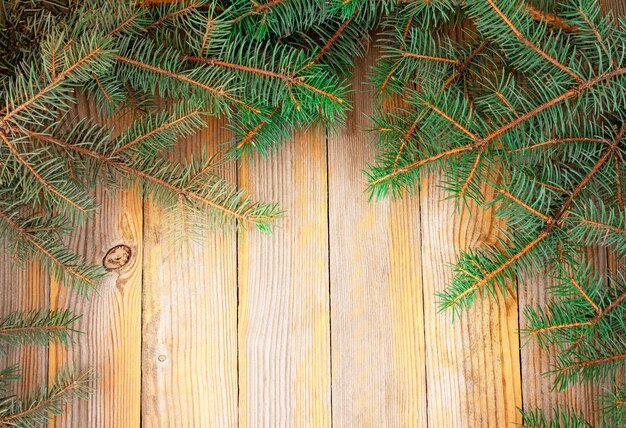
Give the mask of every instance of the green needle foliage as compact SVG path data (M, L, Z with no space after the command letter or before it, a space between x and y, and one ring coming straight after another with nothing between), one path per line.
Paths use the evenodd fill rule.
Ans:
M458 313L483 296L505 294L524 285L520 278L547 270L553 273L558 285L549 290L550 298L544 307L525 309L527 326L524 331L554 353L554 387L561 389L577 381L612 382L621 377L626 366L626 284L618 269L603 273L583 259L584 247L604 248L615 262L626 256L625 186L626 122L626 21L602 12L593 0L565 0L550 8L537 8L523 1L487 0L441 0L400 3L384 24L386 43L372 79L380 101L372 120L380 155L369 169L370 191L375 197L396 196L416 190L423 170L442 169L445 187L461 204L471 200L485 207L494 207L496 214L508 220L498 243L462 251L454 268L455 276L445 291L439 294L441 308ZM524 423L529 426L564 427L589 425L581 417L559 408L550 419L538 411L523 411ZM622 387L618 385L604 397L606 420L618 420L626 405L618 399ZM472 28L453 40L450 36L460 26ZM391 95L402 103L385 103Z
M78 373L70 367L64 367L57 372L53 381L47 386L42 386L21 398L17 397L10 392L11 383L20 380L19 370L17 366L13 365L0 370L0 427L15 427L32 428L42 426L54 415L61 414L67 402L75 398L86 399L90 392L90 376L88 372ZM0 319L0 355L5 355L9 347L25 345L45 345L52 341L67 344L71 339L71 333L76 332L70 327L78 318L65 310L53 311L41 309L28 312L18 312L12 313Z
M398 196L416 191L423 171L441 169L444 174L443 185L460 204L472 200L508 220L500 240L494 245L470 249L459 255L453 280L440 296L441 308L460 312L484 295L506 294L522 284L523 275L548 269L557 280L544 307L526 309L525 333L556 353L553 372L556 389L581 381L604 382L618 378L626 362L626 282L617 269L604 273L583 258L584 247L604 248L616 263L626 255L626 152L626 21L601 12L596 0L564 0L542 7L520 0L191 0L144 2L5 0L0 11L0 89L0 235L5 248L16 260L39 259L59 281L85 292L96 285L104 272L71 252L61 239L98 208L92 192L95 185L136 188L166 210L175 238L198 237L205 227L232 221L266 230L281 213L276 204L252 202L245 193L216 174L221 163L238 156L271 153L297 129L321 126L331 131L341 124L349 107L347 73L376 30L382 40L382 55L370 78L378 102L372 119L379 155L367 172L373 197ZM222 156L198 155L180 162L171 159L178 140L199 131L210 117L222 117L233 136ZM523 418L531 426L586 426L576 414L556 408L553 419L536 410L524 411ZM607 424L624 422L623 386L618 382L600 399ZM131 118L113 128L98 118L82 117L73 106L83 95L96 104L104 118ZM45 323L45 315L31 316L29 324ZM449 37L463 26L462 37Z
M0 354L5 354L6 346L17 346L27 344L40 345L44 345L53 340L66 345L71 339L71 334L75 332L71 328L71 324L75 322L79 317L75 316L67 310L58 310L54 311L46 310L36 310L28 312L15 312L8 315L0 320Z
M546 415L541 409L535 408L521 411L522 415L522 427L528 427L555 428L591 428L593 427L589 422L585 420L583 415L573 412L569 409L557 407L554 410L551 415Z

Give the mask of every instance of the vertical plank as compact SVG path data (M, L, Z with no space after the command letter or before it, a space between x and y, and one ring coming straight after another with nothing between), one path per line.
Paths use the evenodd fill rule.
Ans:
M583 414L595 426L601 426L601 420L599 412L600 404L596 400L598 395L603 393L611 386L611 382L591 382L572 384L562 391L553 390L555 375L544 375L552 370L558 350L553 346L546 349L541 348L534 338L522 338L527 343L521 349L521 354L523 381L523 396L525 408L537 406L548 413L557 406L568 407ZM556 279L550 278L546 271L537 275L525 275L522 279L519 295L520 308L531 306L536 308L544 305L548 297L547 288L556 285ZM602 272L607 272L607 260L605 250L597 248L590 248L587 252L587 259ZM527 326L526 320L522 318L521 322L522 328Z
M451 311L438 313L434 294L445 289L452 278L452 270L447 266L454 263L460 250L487 243L494 244L496 237L497 220L493 218L492 213L473 206L458 209L454 200L443 200L448 194L439 187L440 173L423 174L421 197L422 241L422 259L424 275L425 312L426 360L429 398L429 425L434 427L443 426L468 426L493 427L508 426L521 420L515 406L521 406L521 386L518 344L518 314L516 298L510 296L497 302L489 297L476 301L469 311L464 313L453 322Z
M330 425L330 363L328 270L326 150L324 135L321 131L299 133L272 158L255 158L251 164L245 164L240 173L242 186L250 190L256 199L278 201L288 214L270 236L254 230L242 231L239 236L239 305L240 427L286 427L297 426L324 427Z
M76 228L70 239L70 246L89 261L101 264L107 252L116 245L127 245L131 252L127 264L111 272L96 293L91 293L88 299L53 282L50 288L50 304L52 308L68 308L83 316L76 326L83 334L78 336L76 342L67 348L50 346L49 365L51 374L68 361L81 369L90 368L93 372L93 393L88 401L73 400L66 414L56 418L52 426L73 427L81 426L96 427L135 427L139 425L140 411L141 304L142 254L142 200L136 191L110 191L100 188L95 193L101 207L93 218ZM95 110L82 99L78 106L81 116L96 116Z
M14 311L27 311L32 309L47 308L49 304L49 298L48 294L49 280L47 273L38 262L29 261L20 266L2 249L0 256L0 317L3 317ZM0 355L0 370L15 364L19 365L22 377L20 381L12 385L11 391L20 394L28 393L35 386L47 382L47 349L43 347L28 347L10 347L6 356Z
M206 232L202 243L187 242L172 245L172 240L163 236L165 218L161 209L146 203L145 221L142 362L142 426L149 427L191 426L196 427L237 427L237 296L236 267L236 235L234 227ZM206 148L208 154L216 153L218 145L229 138L222 120L209 119L208 126L196 135L181 142L178 155L182 158ZM222 174L231 182L235 182L235 164L223 165Z
M329 137L329 198L332 318L333 422L337 427L426 426L426 387L425 383L422 284L422 268L420 262L420 233L419 200L408 198L400 202L368 202L365 192L366 180L362 170L374 159L375 149L369 142L370 137L365 131L371 124L364 115L372 113L373 99L365 83L369 67L376 62L378 51L373 50L355 66L352 82L354 110L348 115L347 128Z

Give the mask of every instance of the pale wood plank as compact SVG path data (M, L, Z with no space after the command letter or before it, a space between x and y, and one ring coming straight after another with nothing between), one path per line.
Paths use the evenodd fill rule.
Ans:
M82 316L81 320L74 325L85 334L77 336L75 343L67 348L50 346L49 367L51 374L66 362L70 362L80 369L90 368L93 372L93 393L88 401L73 400L66 414L56 418L49 426L80 427L135 427L139 425L140 415L141 322L142 238L143 201L137 191L109 191L105 189L98 189L95 194L101 206L93 218L76 228L68 242L72 248L91 262L101 263L108 250L117 245L127 245L131 250L131 256L126 265L109 274L96 293L91 293L88 299L54 282L50 284L50 307L55 308L68 308ZM81 116L98 116L94 108L82 99L77 106Z
M599 404L594 400L609 387L611 382L604 382L582 383L570 385L564 391L552 390L555 375L546 375L553 367L558 350L554 346L547 349L542 349L534 338L526 337L522 339L526 345L521 348L521 356L523 381L522 385L524 408L537 406L548 413L558 406L571 408L583 414L595 426L600 426L601 422L599 411ZM536 308L544 305L548 296L547 289L557 283L545 271L535 275L524 275L521 279L519 298L520 309L528 305ZM588 249L587 259L603 272L607 272L607 259L604 249ZM526 319L521 319L521 327L527 327Z
M518 345L518 312L515 298L510 296L497 302L490 298L476 301L469 311L463 314L452 323L452 311L438 313L434 294L443 290L452 279L452 272L448 265L454 263L460 250L485 244L494 244L498 223L490 211L484 211L474 206L458 208L454 200L441 200L448 194L439 187L440 174L427 174L422 177L422 189L420 193L422 228L422 259L424 276L426 355L427 378L429 399L429 426L440 427L493 427L508 426L520 420L516 407L521 405L520 367Z
M365 192L366 178L361 171L374 159L375 151L365 130L372 125L364 115L372 113L373 100L366 82L366 74L378 55L373 49L365 59L358 61L352 77L354 110L348 115L347 128L329 137L329 199L332 315L333 423L339 427L377 427L426 426L426 387L425 383L422 284L422 270L420 262L420 233L419 200L408 198L399 202L368 202Z
M201 243L190 242L173 244L171 239L163 238L163 211L147 202L145 212L142 378L142 425L148 427L192 426L197 427L233 427L237 425L237 340L236 234L233 226L216 231L207 230ZM178 156L183 158L206 147L207 153L211 154L218 150L218 144L227 140L229 136L221 120L209 119L207 128L180 143ZM232 182L235 178L235 164L224 165L221 173Z
M240 170L241 185L252 193L256 199L278 201L287 212L287 217L280 221L271 236L254 230L244 231L239 234L239 345L240 391L239 413L241 427L324 427L330 425L330 363L328 271L326 150L324 135L321 131L299 133L274 156L267 158L257 157Z

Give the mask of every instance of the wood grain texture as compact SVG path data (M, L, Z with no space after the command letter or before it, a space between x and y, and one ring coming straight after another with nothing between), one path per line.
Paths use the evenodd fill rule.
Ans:
M429 427L493 427L508 426L520 421L516 407L521 405L520 368L518 346L518 315L515 297L508 297L497 302L489 297L477 300L468 312L464 312L453 322L451 310L439 314L434 294L444 290L453 277L449 265L455 262L461 249L494 243L497 224L490 211L463 207L459 209L453 200L442 200L447 194L438 185L440 178L439 174L430 174L422 176L422 189L420 193L422 230L422 250L421 254L424 274L426 358Z
M239 418L240 427L330 427L330 365L327 212L326 148L324 135L321 131L300 132L274 156L267 158L258 157L250 164L245 164L240 172L240 182L256 199L279 202L282 208L287 210L287 217L278 222L272 235L263 234L256 230L242 231L239 235L239 378L240 387Z
M364 132L371 125L364 115L371 113L373 101L368 87L364 84L369 67L374 63L377 52L373 51L356 65L352 81L354 110L348 116L346 129L329 136L329 219L332 314L333 424L339 427L367 427L426 426L426 390L424 361L423 308L421 284L419 200L407 199L401 202L369 202L365 193L366 177L361 171L374 159L375 149L369 142L370 136Z
M600 426L601 419L598 413L599 405L595 400L598 395L603 393L611 386L611 382L577 383L569 386L563 391L553 390L555 376L546 374L552 370L555 363L555 356L558 351L552 346L547 349L541 348L536 340L526 337L522 343L526 344L520 350L522 366L522 384L524 407L537 406L548 412L558 406L571 408L581 413L595 426ZM528 305L536 308L544 305L548 294L546 289L551 286L556 285L557 281L549 276L548 272L540 272L536 275L524 275L521 279L521 284L519 292L519 303L521 310ZM607 273L607 263L606 252L602 249L589 248L585 258L603 273ZM522 318L521 323L522 328L527 326L526 320Z
M52 308L68 308L83 317L74 325L82 334L76 337L76 342L67 348L51 345L49 355L50 374L67 362L73 364L79 369L92 369L94 392L88 401L73 400L69 405L67 413L55 419L51 426L66 427L136 427L140 424L141 364L141 294L143 233L142 216L143 202L137 191L113 191L98 189L95 194L101 206L93 218L78 227L71 236L70 247L93 263L101 263L108 250L117 245L123 244L129 246L132 252L128 264L108 275L97 292L91 293L88 299L53 282L50 288L50 304ZM96 112L83 100L78 106L81 116L96 116Z
M174 243L163 235L164 221L172 221L172 217L164 217L162 210L154 205L146 203L145 218L142 360L142 426L147 427L237 427L237 312L236 243L234 227L228 227L221 231L207 230L201 242ZM218 145L230 138L221 120L209 119L208 126L196 135L181 142L178 157L184 158L205 148L210 156L218 150ZM235 164L223 165L221 173L226 179L235 183Z

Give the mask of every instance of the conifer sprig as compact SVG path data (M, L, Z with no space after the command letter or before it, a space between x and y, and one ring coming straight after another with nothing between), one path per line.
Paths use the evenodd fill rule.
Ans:
M527 410L521 410L522 418L522 427L533 428L590 428L594 427L585 418L582 414L575 412L570 409L561 407L557 407L549 414L544 413L541 409L535 407Z
M78 373L72 368L68 366L58 370L53 381L47 386L42 386L21 398L11 394L10 384L21 379L17 366L8 366L0 371L0 427L37 427L47 422L52 416L60 414L68 402L75 398L86 399L90 393L90 376L89 372ZM58 342L65 345L71 340L71 334L76 332L71 325L79 318L66 310L56 310L40 309L27 312L14 312L0 319L0 354L4 354L7 346L38 345L46 345L50 342Z
M67 310L44 310L40 309L27 312L14 312L0 319L0 354L4 351L8 345L15 346L24 344L45 345L52 340L67 344L70 339L70 334L77 332L71 328L71 324L79 318Z
M54 416L62 413L66 404L75 398L86 399L89 395L91 390L89 386L90 378L89 372L78 373L73 369L68 367L59 369L54 380L47 387L43 386L22 399L11 397L5 399L0 402L0 427L37 427L43 425Z

